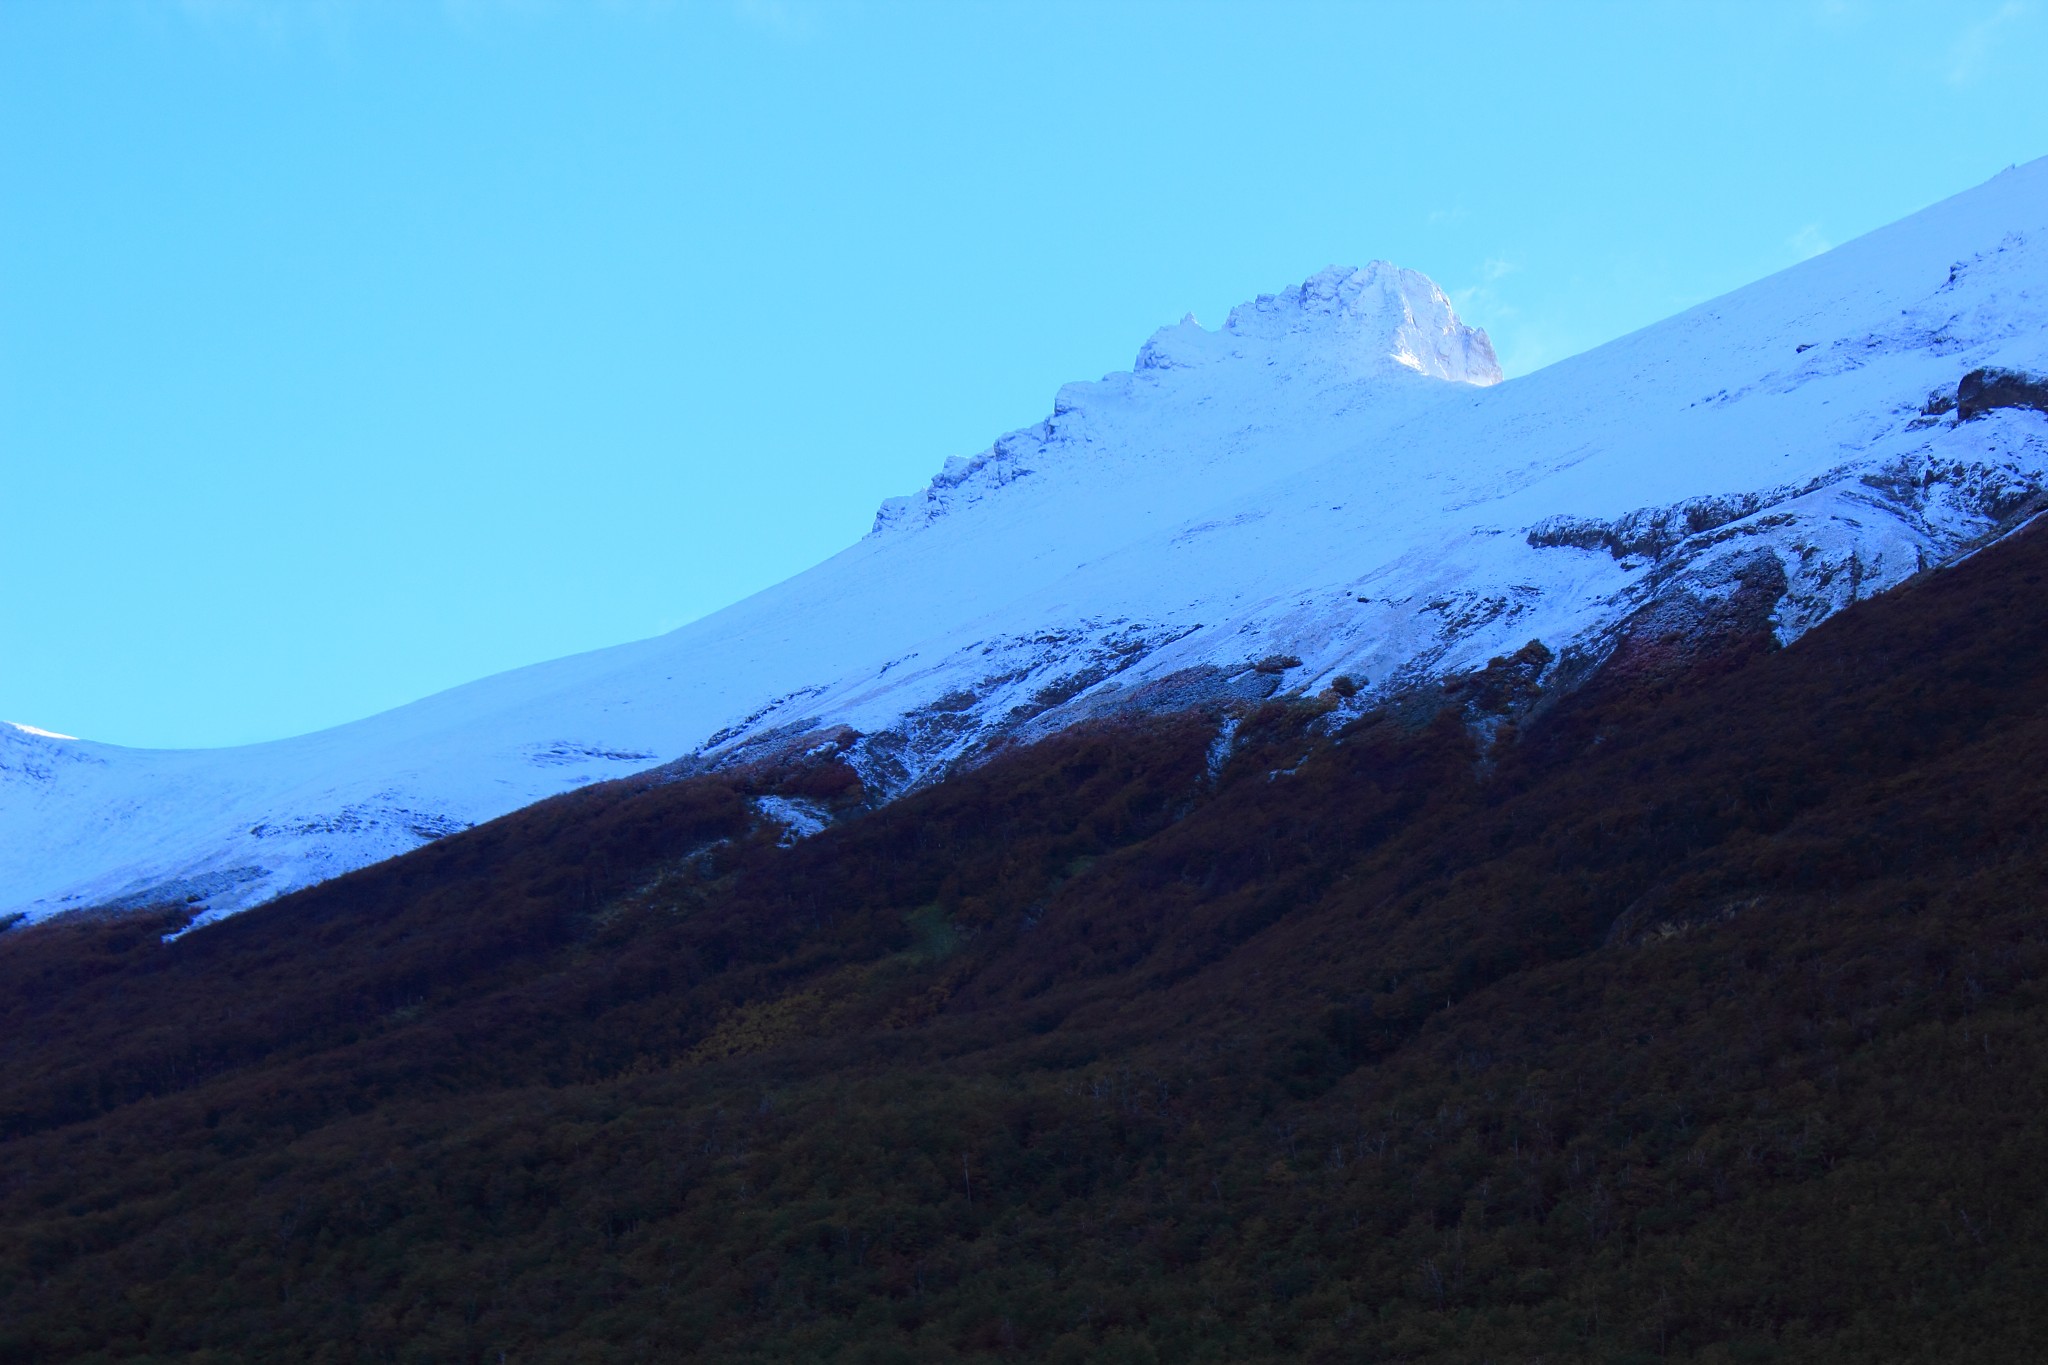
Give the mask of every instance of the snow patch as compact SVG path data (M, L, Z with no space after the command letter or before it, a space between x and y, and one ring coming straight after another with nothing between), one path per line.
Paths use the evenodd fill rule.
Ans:
M758 814L770 822L782 826L784 832L778 841L779 846L787 847L821 832L831 824L830 813L818 802L776 795L754 797L753 804Z
M22 733L33 736L56 740L74 740L78 737L48 730L18 722L7 721L3 723Z

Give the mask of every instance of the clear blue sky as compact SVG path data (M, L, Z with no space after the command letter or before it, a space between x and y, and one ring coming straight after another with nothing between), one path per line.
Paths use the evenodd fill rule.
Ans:
M638 3L0 0L0 716L123 744L210 746L336 724L507 667L668 630L800 569L865 533L875 504L1046 411L1059 383L1125 367L1149 331L1191 310L1213 325L1231 304L1334 263L1386 257L1436 277L1521 373L1650 322L2048 152L2048 24L2040 3L1616 5Z

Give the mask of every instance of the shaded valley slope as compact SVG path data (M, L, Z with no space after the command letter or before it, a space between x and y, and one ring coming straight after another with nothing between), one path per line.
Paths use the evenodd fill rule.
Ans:
M1708 648L1625 642L1600 675L1546 711L1519 710L1515 657L1450 682L1434 705L1349 715L1330 694L1074 728L876 809L830 744L795 764L591 786L165 943L188 911L55 920L0 937L0 1360L1468 1361L2031 1360L2047 1331L2048 859L2048 536L2036 528L1834 617L1785 650L1738 618ZM837 816L811 838L762 812L797 808Z

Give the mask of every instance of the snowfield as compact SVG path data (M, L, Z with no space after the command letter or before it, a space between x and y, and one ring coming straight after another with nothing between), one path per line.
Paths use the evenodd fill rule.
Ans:
M2017 380L1956 412L1957 385L1980 369L2048 372L2048 159L1722 298L1526 377L1503 383L1490 346L1426 278L1385 264L1331 271L1238 308L1213 332L1188 319L1146 342L1132 371L1061 389L1048 420L947 465L923 491L884 503L870 536L802 574L668 635L491 677L355 723L291 740L227 750L142 752L0 723L0 917L182 899L210 917L242 909L568 789L682 759L711 762L836 743L876 789L893 793L934 778L999 736L1026 738L1107 710L1231 703L1354 679L1352 711L1540 640L1561 663L1597 661L1638 613L1717 601L1763 580L1776 586L1775 631L1787 643L1848 603L1966 554L2048 504L2048 419ZM762 814L802 838L820 823L812 812L772 802Z

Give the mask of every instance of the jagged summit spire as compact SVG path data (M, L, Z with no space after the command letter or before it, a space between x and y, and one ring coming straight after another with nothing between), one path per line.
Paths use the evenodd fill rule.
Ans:
M1378 260L1361 268L1332 265L1278 294L1265 294L1235 308L1215 333L1199 327L1191 313L1175 326L1160 329L1139 352L1137 370L1185 368L1227 358L1252 358L1313 368L1336 368L1358 376L1395 366L1435 378L1482 385L1498 384L1503 376L1487 333L1462 323L1447 296L1428 276Z
M961 506L978 503L1020 478L1051 468L1085 449L1094 463L1169 454L1189 448L1188 421L1204 427L1200 412L1248 414L1296 405L1311 392L1336 388L1370 393L1382 385L1407 388L1416 377L1482 386L1500 383L1502 373L1486 333L1459 320L1447 295L1424 274L1376 260L1361 268L1331 266L1276 294L1264 294L1231 310L1221 328L1206 330L1188 313L1180 323L1159 329L1140 349L1131 371L1061 388L1048 421L1006 434L974 457L949 459L925 490L883 503L875 519L873 533L927 525ZM1245 446L1245 457L1263 461L1267 454Z

